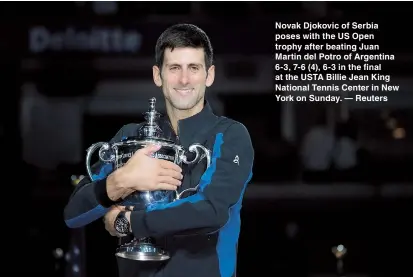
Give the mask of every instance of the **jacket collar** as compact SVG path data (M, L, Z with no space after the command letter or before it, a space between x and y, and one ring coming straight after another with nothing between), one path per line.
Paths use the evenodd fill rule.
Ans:
M205 99L203 109L198 113L192 116L178 121L178 132L179 142L183 147L188 148L191 144L196 143L203 143L206 139L204 136L205 132L210 129L209 127L214 123L217 117L213 112L209 102ZM171 130L172 128L169 117L165 116L164 118L167 122Z

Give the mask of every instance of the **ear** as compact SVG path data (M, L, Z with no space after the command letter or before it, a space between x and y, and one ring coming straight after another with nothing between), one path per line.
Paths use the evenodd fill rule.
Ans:
M206 85L208 87L209 87L213 84L215 77L215 67L213 64L208 70L207 74Z
M153 79L156 86L161 87L162 85L161 71L160 70L158 66L153 66Z

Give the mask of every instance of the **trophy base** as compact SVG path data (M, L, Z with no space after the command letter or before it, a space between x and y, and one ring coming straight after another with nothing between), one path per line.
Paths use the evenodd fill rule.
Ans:
M133 240L132 242L122 245L117 249L116 256L122 258L139 261L162 261L170 259L169 253L151 243L147 242L141 242L137 240Z

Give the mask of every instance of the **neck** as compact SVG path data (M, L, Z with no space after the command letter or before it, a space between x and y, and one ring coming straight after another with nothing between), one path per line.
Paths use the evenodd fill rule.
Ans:
M166 105L166 110L171 123L174 130L177 135L178 131L178 121L192 116L201 112L204 106L204 101L203 99L191 109L185 110L181 110L174 108L167 100Z

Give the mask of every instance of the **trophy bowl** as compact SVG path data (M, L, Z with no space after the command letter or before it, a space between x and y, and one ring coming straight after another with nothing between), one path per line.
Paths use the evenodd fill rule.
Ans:
M200 144L192 144L187 150L180 145L168 139L162 138L162 131L156 122L159 115L154 108L156 99L152 98L150 101L150 109L147 113L146 118L147 122L140 128L138 136L134 137L125 138L118 142L111 143L103 142L95 143L87 149L86 164L88 174L92 180L91 157L94 152L99 149L99 159L104 163L108 163L112 164L115 170L125 165L135 152L149 145L161 145L160 149L151 155L154 158L166 160L174 163L181 167L183 163L190 164L198 162L205 158L207 159L207 169L211 162L211 155L209 150ZM135 238L130 242L121 244L116 251L116 256L128 259L142 261L160 261L170 259L169 253L157 245L153 238ZM125 206L133 206L133 210L147 210L159 204L168 204L181 198L184 193L193 192L197 192L198 186L187 189L180 192L163 190L153 191L136 191L126 197L120 205Z

